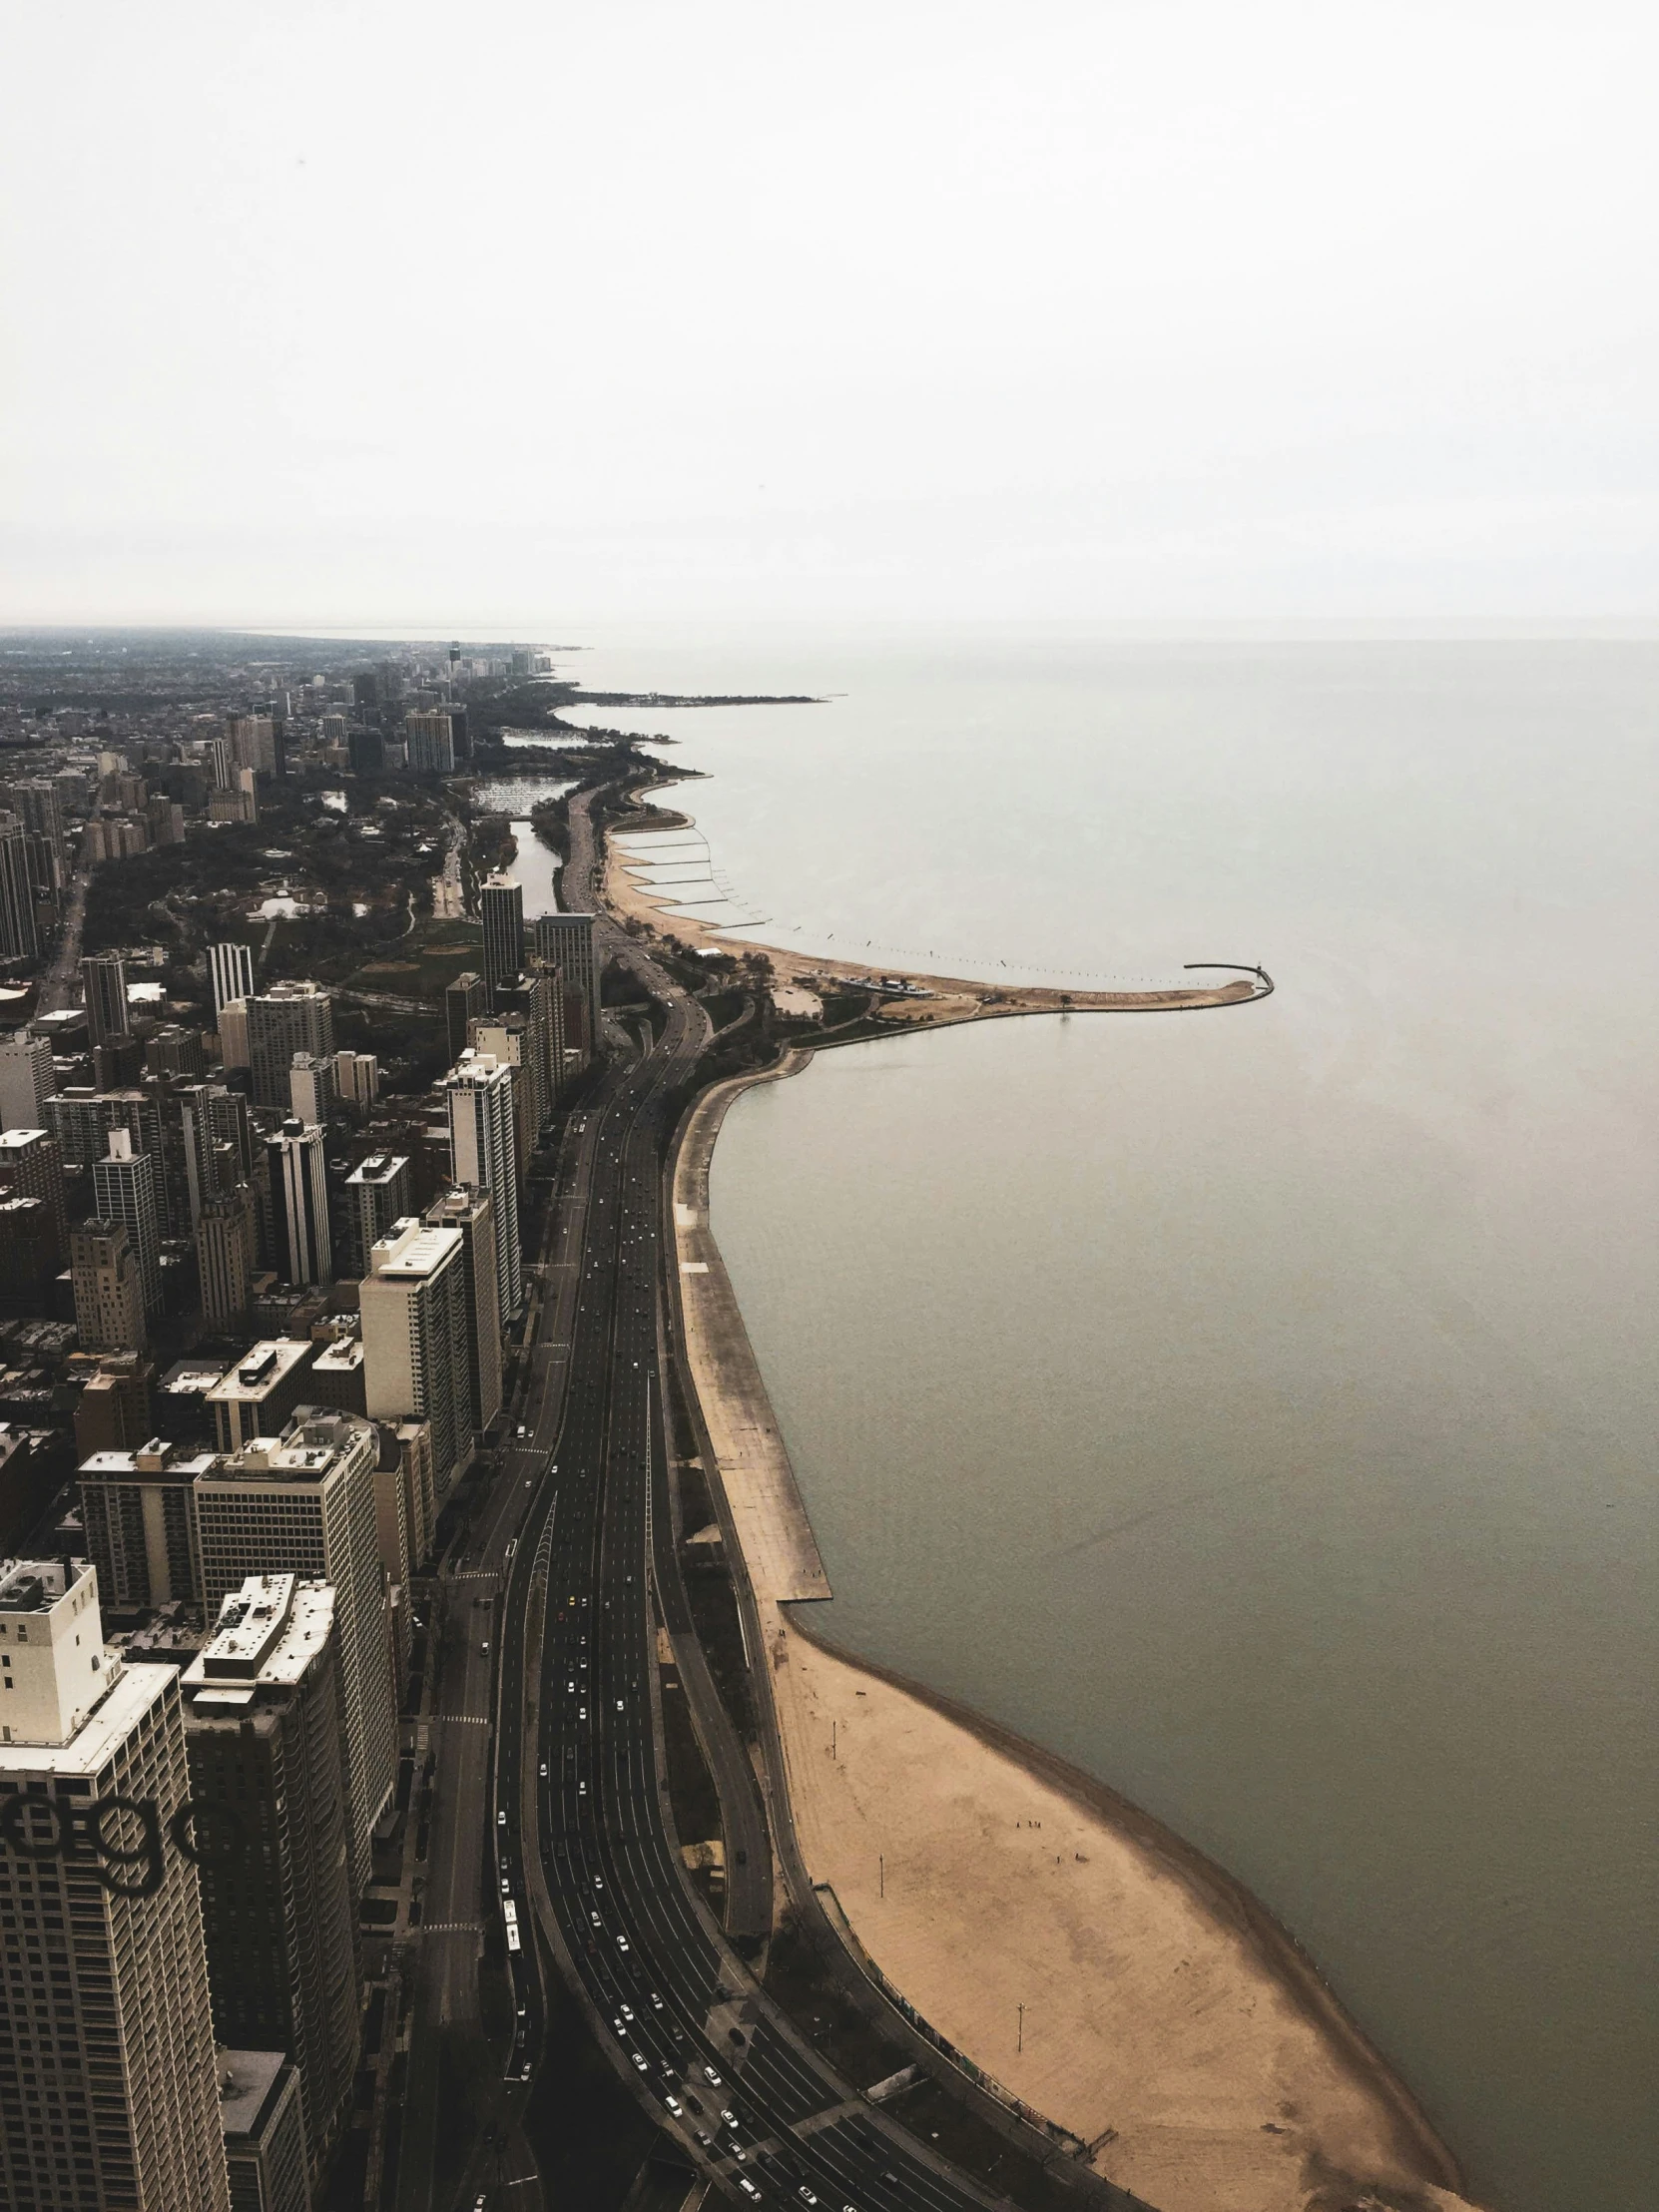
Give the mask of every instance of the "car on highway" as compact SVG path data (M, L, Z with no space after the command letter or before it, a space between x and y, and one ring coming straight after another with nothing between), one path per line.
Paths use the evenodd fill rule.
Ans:
M507 1824L507 1816L504 1809L497 1812L498 1826L504 1828Z
M809 2205L817 2205L819 2200L816 2194L806 2183L801 2183L798 2188L797 2193L799 2198Z
M712 2065L705 2063L702 2070L707 2080L714 2086L718 2087L723 2085L723 2078Z
M635 2015L632 2007L625 2002L622 2002L619 2008L621 2013L624 2018L630 2020L634 2019Z
M683 2108L680 2100L671 2094L667 2094L664 2099L665 2104L672 2114L678 2117L683 2116Z
M730 2129L735 2130L739 2124L737 2115L731 2108L721 2107L719 2116L722 2122Z
M649 2071L648 2061L639 2052L632 2052L631 2057L633 2063L638 2070L644 2073Z
M619 1935L617 1938L617 1944L620 1951L627 1954L630 1950L630 1945L627 1936Z
M762 2201L762 2193L756 2185L746 2176L738 2176L738 2185L750 2198L756 2201Z
M488 1655L490 1648L490 1643L486 1640L481 1642L480 1649L483 1654Z
M659 1993L652 1991L650 1994L650 2000L653 2008L659 2010L663 2009L663 2000Z
M539 1776L546 1779L548 1772L548 1766L546 1761L541 1761L539 1768Z

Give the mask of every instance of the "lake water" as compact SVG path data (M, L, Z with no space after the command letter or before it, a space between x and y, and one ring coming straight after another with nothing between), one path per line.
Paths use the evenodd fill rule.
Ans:
M591 720L674 736L673 759L710 773L679 794L761 936L816 951L1057 981L1170 980L1187 960L1264 960L1280 987L1263 1005L1218 1014L1027 1020L823 1054L804 1078L745 1097L716 1151L713 1214L835 1586L830 1632L1044 1741L1144 1804L1247 1881L1299 1936L1465 2159L1476 2192L1511 2212L1646 2212L1655 2168L1654 1881L1656 1144L1659 649L1650 643L1152 644L970 637L611 645L571 667L592 685L836 694L818 707L591 712Z

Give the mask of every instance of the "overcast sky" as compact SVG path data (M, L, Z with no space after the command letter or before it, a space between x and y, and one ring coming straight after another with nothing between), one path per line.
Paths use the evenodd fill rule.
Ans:
M1656 487L1659 12L1649 4L1175 0L541 1L86 0L13 9L6 25L0 287L0 618L448 624L554 635L592 619L810 617L1646 616L1659 611Z

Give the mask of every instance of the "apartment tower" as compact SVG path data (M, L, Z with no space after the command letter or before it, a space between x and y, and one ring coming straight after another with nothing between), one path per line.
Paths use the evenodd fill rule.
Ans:
M514 981L525 965L525 948L522 886L504 873L496 873L487 878L480 891L480 907L483 931L485 981L491 990Z
M454 1181L488 1192L494 1209L499 1325L503 1329L519 1309L522 1293L522 1260L519 1237L512 1070L489 1056L467 1051L445 1080Z
M126 1664L104 1644L95 1571L85 1562L54 1559L0 1565L0 1801L7 1839L0 1844L0 2203L23 2212L231 2212L216 2080L211 2005L197 1867L172 1843L171 1828L190 1795L179 1675L172 1665ZM59 1852L65 1833L98 1837L106 1848Z
M258 1434L197 1479L196 1494L203 1600L212 1615L249 1575L290 1573L334 1586L346 1762L353 1897L360 1895L371 1873L371 1832L390 1800L396 1768L396 1719L376 1530L375 1479L379 1437L372 1423L346 1412L300 1407L279 1435Z
M326 1582L285 1572L251 1576L225 1598L208 1642L183 1673L182 1688L191 1794L197 1809L242 1824L259 1839L259 1850L228 1866L209 1860L202 1869L202 1904L215 2034L219 2042L251 2050L287 2051L297 2064L309 2166L314 2177L348 2114L359 2043L358 1987L360 1964L347 1845L347 1788L342 1746L344 1714L334 1591Z
M373 1418L395 1421L412 1416L431 1424L435 1492L440 1505L458 1471L470 1458L472 1425L468 1350L470 1314L462 1236L457 1228L427 1226L416 1218L400 1219L369 1251L369 1272L359 1285L367 1413Z

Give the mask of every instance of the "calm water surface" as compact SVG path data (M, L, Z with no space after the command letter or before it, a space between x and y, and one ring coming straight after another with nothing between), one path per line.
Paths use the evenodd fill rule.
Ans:
M1659 653L1651 644L1153 646L956 639L597 652L579 670L591 683L838 693L827 706L592 716L670 735L710 780L682 793L732 883L780 943L1053 978L1165 978L1193 959L1264 959L1281 987L1264 1006L1217 1014L1028 1020L824 1054L803 1079L746 1097L715 1157L714 1216L835 1586L830 1632L1046 1742L1145 1804L1248 1881L1298 1934L1448 2134L1481 2194L1512 2212L1643 2212L1653 2202L1655 1615L1656 822Z

